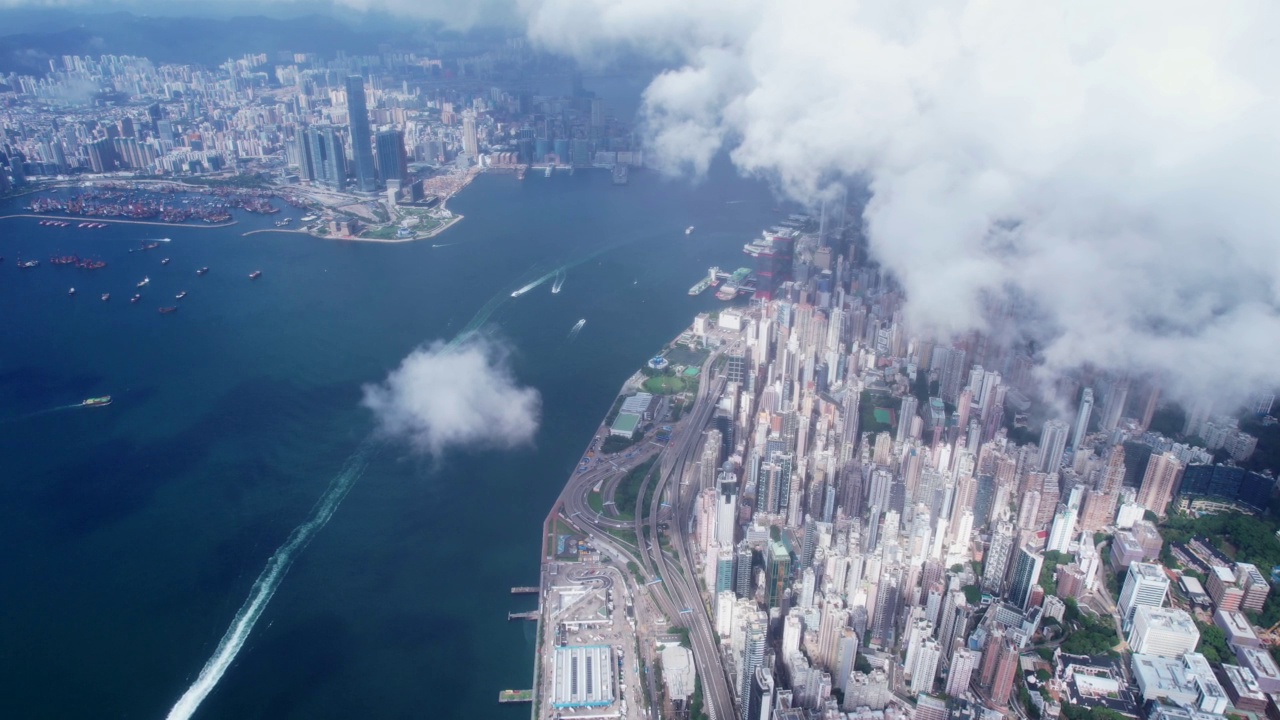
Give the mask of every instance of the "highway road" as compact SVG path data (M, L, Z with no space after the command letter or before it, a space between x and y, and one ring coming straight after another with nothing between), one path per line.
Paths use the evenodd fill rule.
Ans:
M586 498L598 482L627 471L649 458L653 453L643 451L624 463L600 457L586 473L574 473L561 495L560 504L569 520L614 554L639 565L646 579L661 578L663 582L647 588L670 622L688 628L696 669L702 683L705 710L712 720L736 720L737 710L712 622L695 580L696 572L683 529L693 511L692 504L698 488L694 482L682 487L680 481L702 444L703 433L726 383L723 375L712 379L707 373L717 357L714 353L703 366L703 381L692 409L675 426L672 438L664 448L656 449L660 458L639 489L637 512L634 520L610 518L592 510ZM638 555L629 551L607 530L629 528L635 531L639 548ZM668 521L676 558L662 552L658 525ZM640 506L652 485L653 491L647 515ZM656 688L651 688L651 697L656 699Z

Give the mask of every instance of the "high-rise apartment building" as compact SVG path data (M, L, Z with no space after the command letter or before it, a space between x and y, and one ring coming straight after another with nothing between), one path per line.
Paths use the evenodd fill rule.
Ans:
M1169 581L1161 565L1148 563L1134 562L1129 565L1128 573L1118 601L1118 608L1121 615L1123 627L1127 629L1131 626L1138 608L1143 606L1157 608L1162 606L1169 589Z
M1138 504L1158 515L1163 516L1172 497L1173 491L1183 467L1173 452L1167 452L1159 455L1153 454L1148 463L1137 498Z

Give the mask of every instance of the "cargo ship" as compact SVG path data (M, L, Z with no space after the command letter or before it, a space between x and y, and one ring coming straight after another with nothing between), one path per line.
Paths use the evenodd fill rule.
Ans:
M197 276L203 276L209 271L209 267L200 267L196 272Z
M694 226L688 226L685 230L685 235L691 235L695 229Z
M690 288L688 294L692 297L700 294L710 287L716 284L719 271L718 267L712 266L708 271L708 276L704 278Z
M110 298L110 293L103 293L101 296L101 300L105 302L109 300Z
M249 274L249 279L254 280L258 279L263 273L259 270L255 270Z
M141 288L147 286L150 281L148 276L144 276L143 280L137 283L135 287Z
M19 262L18 267L22 269L29 269L37 267L39 264L39 260L28 260L30 261Z
M187 295L187 291L183 291L179 292L175 297L175 299L180 300L186 297Z
M168 307L163 307L159 308L159 314L168 314L176 312L179 308L176 306L170 306Z
M81 404L82 407L103 407L111 404L112 400L111 396L103 396L99 397L91 398L84 400Z

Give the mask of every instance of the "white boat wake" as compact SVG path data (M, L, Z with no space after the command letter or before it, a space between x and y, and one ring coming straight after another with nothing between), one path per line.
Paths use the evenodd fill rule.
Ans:
M213 654L201 670L197 678L172 708L167 716L168 720L186 720L194 714L202 702L215 687L237 656L297 555L328 522L355 482L363 474L378 446L367 441L348 460L317 503L310 518L291 532L284 544L275 551L254 583L247 598L236 614Z
M552 294L557 294L561 291L567 275L566 271L562 268L556 272L556 278L551 289Z
M578 321L571 329L568 336L568 341L570 342L574 341L585 325L587 320L584 318Z

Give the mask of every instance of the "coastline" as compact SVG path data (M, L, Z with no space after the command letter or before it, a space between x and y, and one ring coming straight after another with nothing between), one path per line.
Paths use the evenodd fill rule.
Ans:
M267 233L289 233L307 235L318 239L348 242L356 242L394 244L408 243L433 238L437 236L463 219L464 215L456 215L450 220L438 227L426 233L406 238L374 238L354 236L343 236L321 235L310 231L298 229L270 228L262 228L245 232L241 235L245 237L252 235Z
M104 218L84 216L60 216L44 214L21 213L1 216L0 220L23 218L50 220L57 220L81 223L82 222L95 222L181 228L212 229L224 228L237 224L238 220L233 220L222 223L202 224L170 223L139 220Z

